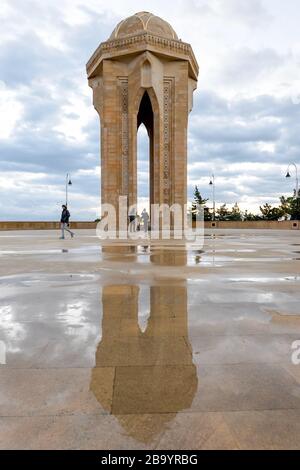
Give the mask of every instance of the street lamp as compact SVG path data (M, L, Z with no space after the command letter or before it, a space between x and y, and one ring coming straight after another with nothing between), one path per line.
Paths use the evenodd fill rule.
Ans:
M66 177L66 207L68 204L68 186L71 186L72 184L72 182L69 174L67 172Z
M296 178L296 191L295 198L298 199L299 197L299 187L298 170L297 165L294 163L290 163L287 170L286 178L291 178L290 170L291 166L294 166L295 170Z
M213 194L213 221L215 221L215 178L214 174L212 174L211 179L209 185L212 186Z
M299 217L299 196L300 198L299 191L299 187L298 170L297 165L294 163L290 163L287 170L286 178L291 178L290 169L291 165L292 166L295 168L296 182L295 198L296 200L296 219L300 218Z

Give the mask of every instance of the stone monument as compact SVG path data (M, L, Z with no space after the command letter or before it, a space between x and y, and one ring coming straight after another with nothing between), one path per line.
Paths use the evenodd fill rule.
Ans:
M171 206L175 203L183 206L187 199L187 130L189 113L192 109L193 93L197 85L198 65L190 45L181 41L169 23L148 12L139 12L120 22L116 27L107 41L101 44L87 63L87 72L89 84L93 90L93 104L100 116L101 128L101 202L113 204L118 212L119 196L128 196L128 207L137 203L137 130L142 122L146 127L150 142L149 168L150 176L150 204L167 204Z

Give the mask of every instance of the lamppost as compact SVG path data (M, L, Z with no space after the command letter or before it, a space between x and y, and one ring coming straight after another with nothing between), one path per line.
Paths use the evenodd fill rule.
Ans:
M299 198L299 187L298 170L297 165L294 163L290 163L287 170L286 178L291 178L290 170L291 166L294 166L296 175L296 198Z
M71 186L72 184L72 182L69 174L67 172L66 177L66 183L65 187L66 193L66 207L68 204L68 186Z
M299 215L299 196L300 198L299 191L299 187L298 170L297 165L294 163L290 163L287 170L286 178L291 178L290 169L293 166L295 168L296 182L295 196L296 202L296 208L297 212L296 216L298 219Z
M213 198L213 221L215 221L215 178L214 174L212 174L211 179L209 185L212 186Z

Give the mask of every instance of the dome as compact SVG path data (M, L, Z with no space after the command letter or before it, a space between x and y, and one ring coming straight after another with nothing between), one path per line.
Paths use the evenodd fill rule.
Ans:
M169 23L159 17L154 15L151 13L142 11L144 12L139 12L125 19L118 24L110 36L110 40L112 40L141 33L144 32L148 32L152 34L166 38L173 39L179 39L176 33Z

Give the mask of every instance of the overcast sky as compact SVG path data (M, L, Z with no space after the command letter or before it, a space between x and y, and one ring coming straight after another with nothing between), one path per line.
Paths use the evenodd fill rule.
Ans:
M115 26L121 19L141 10L151 11L170 22L182 40L191 43L200 66L198 89L194 97L194 108L190 118L188 155L189 169L189 196L193 194L193 186L197 183L204 197L211 197L211 189L208 184L212 171L216 176L216 203L241 203L241 207L256 211L263 202L277 203L280 194L291 194L294 180L284 179L287 164L293 161L300 164L300 0L153 0L149 1L123 0L0 0L0 220L57 220L64 197L65 174L70 171L73 182L70 192L70 205L73 219L90 220L95 218L99 212L100 178L99 122L97 114L92 105L92 91L87 85L85 64L99 43L106 40ZM148 197L147 176L146 136L141 132L139 139L139 196Z

